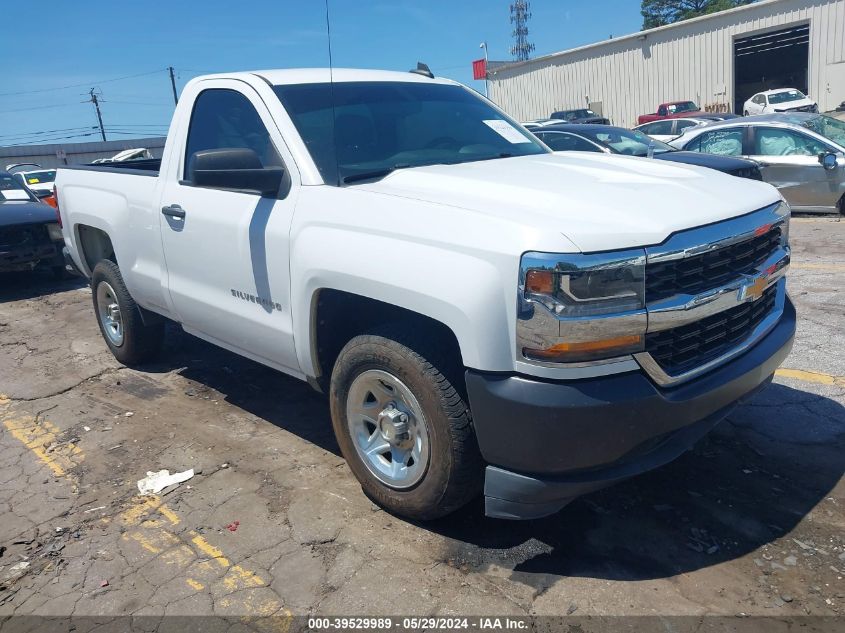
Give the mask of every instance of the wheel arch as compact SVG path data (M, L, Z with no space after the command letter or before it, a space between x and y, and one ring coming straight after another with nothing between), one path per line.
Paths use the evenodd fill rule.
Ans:
M94 268L99 261L106 260L117 262L114 246L108 232L101 228L87 224L78 224L74 226L81 262L90 276Z
M385 325L402 324L415 331L424 331L430 338L431 344L445 351L451 362L462 368L465 363L463 350L454 329L444 321L422 312L397 305L368 296L330 287L322 287L313 292L310 304L308 349L312 367L308 374L317 379L317 386L323 388L326 384L338 355L343 346L355 336L373 331Z

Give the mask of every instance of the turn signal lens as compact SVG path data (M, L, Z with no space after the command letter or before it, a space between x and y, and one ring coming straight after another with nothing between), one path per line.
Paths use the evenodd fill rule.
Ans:
M568 343L559 343L549 348L542 350L525 348L522 353L528 358L539 360L555 362L571 362L589 360L597 358L607 358L617 355L627 354L643 350L643 335L628 335L609 339L588 342Z
M528 271L526 278L526 291L530 293L548 294L552 294L554 290L553 286L555 277L551 270L535 270Z

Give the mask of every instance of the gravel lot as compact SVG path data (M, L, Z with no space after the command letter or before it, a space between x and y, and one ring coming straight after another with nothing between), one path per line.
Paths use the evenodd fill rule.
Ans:
M845 295L845 222L822 217L793 220L794 257L789 289L800 313L796 347L771 386L739 410L691 452L663 469L579 500L552 518L520 524L483 519L480 501L448 519L420 526L379 511L362 493L340 456L332 434L326 401L307 386L170 328L164 360L139 372L119 366L102 343L91 308L90 290L79 279L59 283L37 276L0 277L0 615L229 615L233 616L390 614L721 615L837 615L845 611L845 409ZM136 483L147 471L196 469L192 480L154 497L138 498Z

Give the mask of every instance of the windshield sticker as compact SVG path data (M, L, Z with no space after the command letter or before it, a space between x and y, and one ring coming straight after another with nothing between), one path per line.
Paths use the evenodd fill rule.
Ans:
M35 177L30 177L32 178L28 178L28 183L31 184L37 184L41 181L39 179Z
M483 122L505 139L513 144L531 143L531 140L527 138L509 123L506 121L498 119L494 120L483 120Z
M0 190L0 198L7 200L29 200L29 197L25 191L18 189L12 189L8 190Z

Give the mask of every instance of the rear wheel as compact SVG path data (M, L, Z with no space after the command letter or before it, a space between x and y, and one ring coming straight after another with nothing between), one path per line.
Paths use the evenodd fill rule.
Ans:
M480 492L483 475L483 466L472 427L469 407L452 382L459 380L460 372L444 357L425 345L424 336L417 337L397 328L355 337L341 350L332 373L330 396L333 427L343 455L367 495L392 512L413 519L429 520L449 514L469 501Z
M103 260L96 265L93 271L91 284L94 308L100 330L107 345L117 360L126 365L135 365L150 360L157 355L160 350L164 335L164 323L160 322L145 324L139 307L129 293L122 278L119 268L113 261Z

